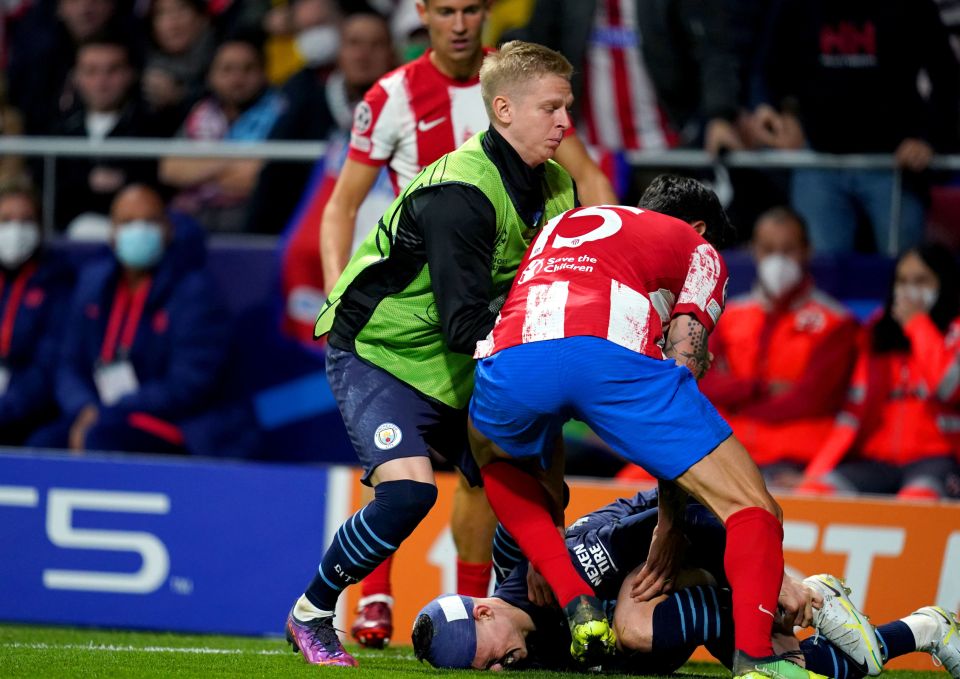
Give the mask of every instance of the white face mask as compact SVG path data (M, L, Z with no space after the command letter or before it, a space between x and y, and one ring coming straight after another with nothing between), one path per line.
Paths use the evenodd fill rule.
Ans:
M935 304L939 295L939 289L934 287L923 286L912 284L897 284L894 288L894 295L895 299L902 298L919 305L928 313Z
M757 264L757 275L763 289L774 299L779 298L796 287L801 281L803 277L803 270L800 264L792 258L779 254L764 256Z
M28 221L8 221L0 223L0 265L9 270L16 269L29 259L36 251L41 242L40 229L37 223Z
M335 61L340 45L340 36L338 28L332 25L322 25L309 28L297 34L295 41L298 52L310 66L317 66L329 64Z

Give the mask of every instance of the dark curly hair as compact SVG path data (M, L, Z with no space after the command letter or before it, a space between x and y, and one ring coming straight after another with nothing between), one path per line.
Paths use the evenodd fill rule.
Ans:
M668 174L661 174L654 179L641 196L638 207L668 215L689 223L703 220L706 224L705 239L718 248L732 242L735 236L735 230L715 193L698 181L690 177Z
M415 621L412 633L412 641L416 658L421 662L425 660L430 650L434 634L433 627L433 623L430 617L425 614L421 614Z

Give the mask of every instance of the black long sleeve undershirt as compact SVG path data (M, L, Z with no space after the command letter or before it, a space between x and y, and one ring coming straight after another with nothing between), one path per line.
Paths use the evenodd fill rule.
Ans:
M419 226L423 239L432 287L443 334L451 351L473 355L476 343L487 335L494 325L497 313L490 308L490 301L493 296L491 288L491 263L496 233L496 216L493 206L483 193L475 187L459 184L449 184L418 194L411 202L411 214Z

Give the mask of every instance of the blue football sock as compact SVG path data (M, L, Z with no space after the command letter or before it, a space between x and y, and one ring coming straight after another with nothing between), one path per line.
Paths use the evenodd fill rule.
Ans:
M916 651L916 639L909 626L902 621L899 620L877 627L876 631L884 664L890 659Z
M687 648L693 649L701 645L708 645L732 634L731 605L729 592L708 586L697 586L676 592L655 607L652 619L653 653L667 652Z
M522 552L514 539L506 530L503 525L498 523L494 536L492 553L496 587L500 586L514 568L520 564L524 559Z
M824 638L811 637L801 642L800 647L804 656L806 668L813 672L837 679L859 679L866 675L830 642Z
M409 480L381 482L376 486L374 500L342 524L319 565L318 572L304 594L313 605L322 610L334 610L340 592L348 586L361 580L397 549L403 540L409 536L430 510L438 497L435 485Z

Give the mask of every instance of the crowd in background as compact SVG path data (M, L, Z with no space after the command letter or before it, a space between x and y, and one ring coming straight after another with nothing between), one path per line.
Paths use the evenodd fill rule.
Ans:
M954 152L960 137L960 24L953 0L663 0L494 0L483 38L490 45L518 36L560 50L574 65L574 124L597 157L698 147L716 156L739 149L809 149L833 154L890 153L903 171L901 200L890 200L898 178L888 170L731 171L730 211L757 262L758 282L748 299L732 300L713 341L716 363L703 386L776 484L812 491L861 490L925 497L960 494L958 475L960 300L955 259L941 247L923 245L932 185L951 181L928 170L933 154ZM229 330L204 266L203 233L282 234L315 182L316 166L300 162L183 158L61 158L56 165L54 228L72 238L113 242L112 253L75 274L41 244L36 196L44 177L40 163L7 155L0 163L0 443L199 453L225 443L225 425L252 419L222 399ZM5 84L0 89L0 134L88 138L176 138L194 140L315 140L329 142L328 169L341 161L356 105L379 78L428 47L411 0L15 0L6 4L0 43ZM818 291L807 267L812 254L854 251L901 252L884 310L862 327L839 304ZM635 168L614 176L622 201L633 204L652 174ZM152 340L124 346L124 327L147 317ZM81 338L65 351L50 343L63 317ZM129 310L99 335L94 321L119 305ZM14 380L33 389L13 399ZM895 243L890 241L892 221L900 224Z
M960 96L955 13L949 0L891 0L885 3L784 0L638 1L496 0L484 38L490 45L510 36L528 39L560 50L574 65L575 123L597 154L702 147L713 153L746 148L809 149L831 153L890 152L906 171L897 218L900 224L899 250L922 240L929 178L925 170L933 153L956 148ZM8 4L0 46L5 75L0 122L2 134L255 140L334 140L349 126L353 107L379 76L423 51L427 41L411 0L18 0ZM170 158L160 162L104 159L58 162L56 228L91 235L120 187L134 181L158 182L177 209L195 216L209 232L280 233L310 179L309 164L206 161ZM892 174L884 171L808 169L786 175L770 172L734 172L733 216L745 226L773 204L790 203L807 218L815 251L845 251L856 247L889 252ZM0 182L41 179L39 167L8 157L0 168ZM618 186L628 203L642 190L648 174L636 171ZM264 204L265 196L279 194L278 206Z

